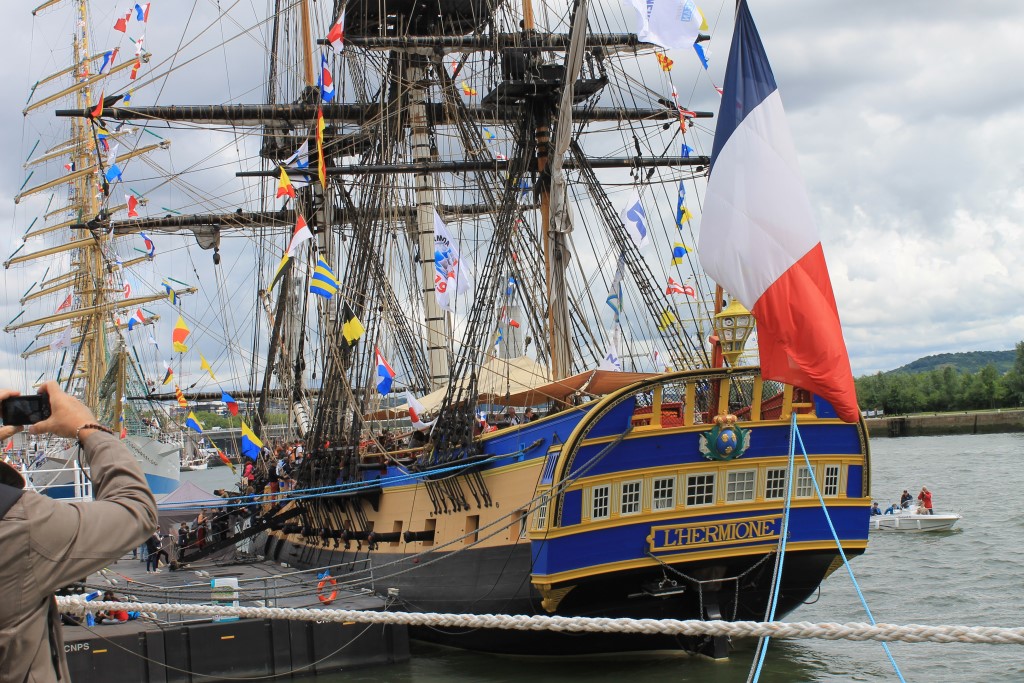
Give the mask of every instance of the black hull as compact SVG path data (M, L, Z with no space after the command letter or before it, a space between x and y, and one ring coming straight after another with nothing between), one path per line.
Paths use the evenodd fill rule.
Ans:
M565 616L683 619L715 618L760 621L764 618L774 565L774 555L726 558L676 565L671 569L645 567L582 579L563 598L554 614ZM541 605L541 596L530 583L530 543L507 547L463 550L430 564L431 556L422 557L419 565L402 555L381 550L368 552L375 568L372 588L380 595L397 588L398 603L395 608L408 611L465 614L549 614ZM693 638L615 634L573 634L485 629L422 629L411 629L412 638L464 649L504 654L551 656L658 650L700 651L705 643ZM782 618L813 595L839 555L833 550L787 552L776 619ZM313 546L301 546L272 537L267 546L268 558L305 568L342 565L332 572L341 581L363 578L367 549L345 551ZM674 571L702 580L741 576L740 580L729 579L699 587Z

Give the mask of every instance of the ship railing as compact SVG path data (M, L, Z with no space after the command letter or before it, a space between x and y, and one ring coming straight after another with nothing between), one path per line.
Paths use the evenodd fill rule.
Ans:
M763 380L757 368L738 368L725 370L696 372L673 375L653 384L649 382L635 391L636 406L631 421L632 427L639 430L689 427L712 423L717 415L734 415L738 421L787 421L794 412L802 416L814 417L815 407L808 392L778 382Z
M61 467L53 468L21 468L21 472L26 481L26 489L34 491L44 495L49 495L67 502L87 502L93 500L92 482L88 475L88 469L81 466L76 460Z

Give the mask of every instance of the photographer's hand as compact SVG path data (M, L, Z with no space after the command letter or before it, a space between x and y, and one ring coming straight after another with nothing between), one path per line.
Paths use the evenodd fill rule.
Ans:
M0 427L0 441L4 441L20 431L24 428L20 426L8 426ZM8 389L0 390L0 402L13 397L21 395L17 390Z
M48 381L39 387L39 393L48 396L50 404L51 416L47 419L30 426L29 431L33 434L41 434L50 433L62 437L83 439L94 430L86 429L78 430L84 425L96 422L96 418L90 410L76 398L65 393L61 388L59 384L53 381Z

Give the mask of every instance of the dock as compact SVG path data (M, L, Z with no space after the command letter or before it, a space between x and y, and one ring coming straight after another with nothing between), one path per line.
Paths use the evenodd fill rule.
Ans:
M187 619L162 613L115 624L105 620L92 626L64 625L65 652L73 681L95 683L119 680L147 683L206 682L251 677L295 678L407 661L410 655L406 627L258 619L233 620ZM385 600L367 591L338 590L337 599L325 606L316 595L317 575L269 562L215 565L149 574L143 563L129 556L87 579L85 591L110 590L121 600L132 598L152 602L356 610L385 610Z

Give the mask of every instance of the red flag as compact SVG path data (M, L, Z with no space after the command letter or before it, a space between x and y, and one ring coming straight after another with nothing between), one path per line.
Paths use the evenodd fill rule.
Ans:
M280 175L276 198L284 197L296 198L295 190L283 165L280 169Z
M330 30L327 40L331 45L335 52L340 52L343 50L344 24L345 12L343 8L341 13L337 20Z
M514 328L520 328L520 323L513 319L509 319L509 325Z
M133 65L130 74L130 80L135 80L141 67L141 60L137 59Z
M13 439L12 439L7 442L7 443L4 448L4 452L10 451L12 450L14 445L13 443Z
M124 17L119 17L116 21L114 26L114 30L124 33L126 33L127 27L127 23L131 16L130 10Z
M90 111L90 117L94 119L101 117L104 109L103 105L104 95L103 91L101 91L97 105Z
M138 201L136 197L132 195L126 195L128 212L128 218L138 217L137 207Z
M63 302L58 307L54 313L59 313L70 308L72 304L72 295L69 294Z
M232 474L236 472L235 466L224 452L223 450L218 449L217 453L221 461L226 465L230 467Z

